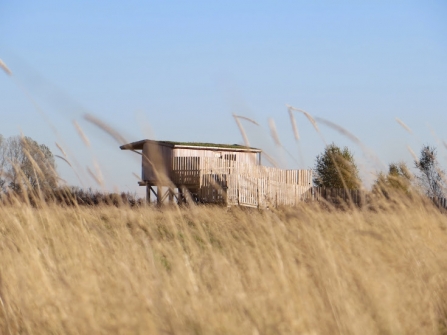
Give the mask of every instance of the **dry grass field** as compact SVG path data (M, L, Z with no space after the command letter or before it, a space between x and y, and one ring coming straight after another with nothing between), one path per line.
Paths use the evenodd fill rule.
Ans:
M186 208L71 207L65 208L44 204L40 209L18 205L0 207L0 334L447 334L447 216L422 199L398 202L377 204L374 209L337 210L312 204L304 204L298 208L263 211L201 206Z

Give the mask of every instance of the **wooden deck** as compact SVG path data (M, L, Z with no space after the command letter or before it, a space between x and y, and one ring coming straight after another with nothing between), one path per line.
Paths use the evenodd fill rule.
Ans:
M306 198L306 192L309 192L312 186L312 170L284 170L276 168L250 164L216 158L191 159L175 159L170 177L176 187L185 187L190 190L194 190L197 200L204 203L221 203L229 206L238 205L261 208L284 205L294 205Z

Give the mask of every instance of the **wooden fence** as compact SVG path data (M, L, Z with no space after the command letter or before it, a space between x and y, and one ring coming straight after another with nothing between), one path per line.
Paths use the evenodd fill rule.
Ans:
M222 202L228 205L238 205L252 207L263 208L282 205L295 205L302 200L302 195L310 189L312 184L312 170L285 170L276 168L210 158L203 160L200 172L201 176L200 193L199 198L204 202Z
M441 197L431 197L431 199L435 204L437 206L444 209L447 209L447 198Z

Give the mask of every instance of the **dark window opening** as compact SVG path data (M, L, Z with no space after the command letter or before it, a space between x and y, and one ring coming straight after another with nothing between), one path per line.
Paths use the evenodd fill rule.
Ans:
M236 161L236 154L225 154L224 157L225 160L232 161Z

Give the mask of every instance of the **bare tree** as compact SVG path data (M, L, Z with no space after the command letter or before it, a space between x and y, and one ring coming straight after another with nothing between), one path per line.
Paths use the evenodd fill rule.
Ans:
M445 175L444 171L440 170L439 164L436 157L436 148L425 144L421 150L419 161L415 161L415 166L419 171L419 176L417 176L421 186L429 197L444 197L445 183L444 179Z
M49 148L44 145L40 145L35 141L28 137L14 136L0 143L0 166L2 174L2 179L3 189L7 185L9 189L19 192L25 188L28 189L53 190L57 185L57 174L55 168L55 162L54 157Z

